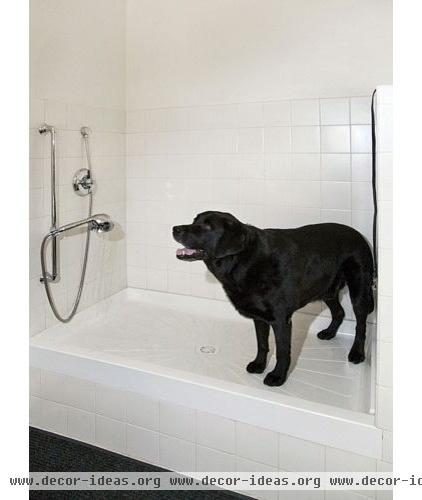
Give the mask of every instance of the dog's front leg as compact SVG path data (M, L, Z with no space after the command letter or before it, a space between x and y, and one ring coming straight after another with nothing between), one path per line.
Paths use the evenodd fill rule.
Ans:
M273 371L267 374L264 380L264 384L271 386L280 386L286 381L291 359L291 317L286 315L285 315L272 324L273 330L275 335L276 347L276 365Z
M262 373L266 367L267 359L267 355L269 350L269 346L268 341L269 335L270 325L260 320L254 320L255 327L257 340L257 354L255 359L248 364L246 368L249 373Z

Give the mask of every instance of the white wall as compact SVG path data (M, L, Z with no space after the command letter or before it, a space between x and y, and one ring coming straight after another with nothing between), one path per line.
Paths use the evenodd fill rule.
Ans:
M116 230L106 235L92 235L86 280L80 308L86 307L126 286L126 242L124 235L126 209L125 204L125 49L125 2L118 0L31 0L30 33L30 159L29 163L30 185L29 199L30 211L30 247L29 251L30 293L30 331L33 335L56 322L45 297L44 289L40 282L40 244L50 225L50 150L49 137L41 137L37 129L44 120L57 128L57 169L59 216L60 225L87 216L87 198L81 198L73 193L71 183L74 172L87 165L80 130L83 125L91 126L92 159L94 178L97 182L93 206L94 212L108 212L118 223ZM83 256L84 234L62 237L60 243L61 281L51 286L59 310L65 316L70 311L76 295Z
M388 462L392 462L393 458L393 317L393 277L392 258L393 225L392 188L393 166L393 109L392 86L382 86L377 89L377 179L379 212L378 221L378 259L379 265L378 288L378 333L377 340L376 425L383 430L383 459Z
M126 1L120 0L30 0L30 97L95 106L125 108L126 82L125 34L126 18Z
M146 108L276 100L289 98L351 96L369 95L377 84L392 82L392 0L128 0L127 34L128 46L128 68L127 95L129 108Z

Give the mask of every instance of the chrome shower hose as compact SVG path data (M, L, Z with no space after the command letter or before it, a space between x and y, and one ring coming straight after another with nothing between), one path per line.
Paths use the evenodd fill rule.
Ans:
M59 312L55 303L51 290L45 263L45 251L48 240L54 236L51 233L47 234L43 239L40 252L41 256L41 261L42 279L50 306L56 318L63 323L67 323L73 318L77 311L80 301L83 289L85 279L90 243L90 229L87 225L86 234L84 256L80 279L77 294L73 305L71 311L68 316L62 316ZM87 164L92 176L91 163L88 140L88 136L83 134L85 149L87 160ZM93 195L91 190L89 194L88 209L88 217L92 216Z

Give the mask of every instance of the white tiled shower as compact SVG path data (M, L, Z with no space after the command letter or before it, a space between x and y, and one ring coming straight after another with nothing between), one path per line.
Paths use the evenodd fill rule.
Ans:
M75 197L69 184L73 172L85 164L79 128L85 124L92 128L93 169L97 185L93 210L109 213L117 223L117 230L102 238L93 237L87 279L81 310L128 286L225 301L222 289L198 262L186 263L176 260L171 225L189 222L197 212L209 209L226 210L257 227L289 227L318 222L340 222L353 226L371 240L372 216L370 118L370 94L373 87L390 79L384 68L367 80L363 77L375 69L356 66L354 75L339 63L337 72L346 84L330 85L326 78L328 65L324 55L316 54L321 70L313 68L315 78L299 86L302 74L290 60L286 62L290 71L281 76L272 60L271 75L280 86L264 87L255 72L249 84L236 64L236 76L230 69L225 86L212 78L197 61L181 78L176 67L154 67L155 58L162 62L165 34L158 40L162 27L167 26L169 38L180 48L176 30L182 26L198 37L195 27L183 25L189 15L199 15L188 0L180 2L176 28L169 23L173 7L169 2L163 24L149 25L139 12L150 8L151 20L160 15L159 2L106 0L62 2L31 0L34 17L34 48L30 101L30 330L33 335L55 324L39 280L39 244L49 225L49 144L35 129L45 120L58 128L60 223L84 217L86 200ZM167 467L179 468L175 454L182 453L196 467L265 470L295 470L298 449L312 470L331 470L341 462L345 468L389 470L392 460L391 383L392 345L391 318L391 144L388 139L391 129L389 88L380 90L377 117L379 125L379 196L380 266L377 350L376 425L383 433L383 454L376 459L302 440L181 406L114 390L38 369L32 371L32 396L33 424ZM66 238L61 245L62 281L53 289L60 309L69 308L75 295L83 240ZM279 10L281 3L270 1L265 8L249 0L248 23L255 8L271 18L271 9ZM74 401L54 392L62 382L74 388ZM151 38L150 55L138 39L156 29L157 40ZM355 15L362 18L372 2L359 2ZM236 45L225 29L225 40L233 57ZM54 19L60 29L49 33L43 24ZM319 315L323 306L313 303L306 312ZM221 60L221 54L211 52L209 67ZM354 317L346 295L344 303L349 320ZM263 443L259 457L251 438ZM90 400L95 396L104 407L92 406ZM191 84L191 94L183 93L187 79ZM378 28L382 31L386 15L383 10ZM379 51L380 66L385 67L384 52ZM45 51L48 42L57 47L57 51ZM168 77L168 83L157 84L160 75ZM188 437L183 426L197 429ZM181 428L169 425L178 416ZM121 408L122 414L109 413L111 408ZM266 39L268 49L278 46ZM208 26L210 17L204 15L203 22ZM211 47L213 40L201 41Z
M370 112L370 96L293 100L182 108L128 110L127 141L127 162L128 282L131 286L213 298L225 298L222 290L200 262L189 264L175 260L174 254L177 244L169 239L172 225L190 222L197 213L211 209L231 212L243 221L261 227L291 227L320 222L337 222L350 225L360 231L371 241L372 222Z
M57 322L47 302L43 285L40 281L40 243L50 227L50 139L39 134L38 127L45 121L57 127L57 171L59 218L61 225L87 217L88 199L76 196L72 187L72 178L77 170L86 166L86 159L79 127L88 122L92 131L91 145L93 169L96 185L93 206L94 211L111 213L118 223L116 232L101 238L92 238L84 292L79 308L83 309L120 290L126 286L126 233L125 128L125 111L121 109L100 108L53 101L46 99L30 99L30 191L29 195L30 223L30 333L35 334ZM54 297L60 311L69 311L75 299L78 287L85 237L84 232L60 239L60 282L53 285Z

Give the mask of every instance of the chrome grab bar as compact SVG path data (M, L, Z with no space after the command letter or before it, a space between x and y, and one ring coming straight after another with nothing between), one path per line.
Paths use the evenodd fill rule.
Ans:
M51 217L50 232L56 231L57 227L57 214L56 169L56 132L54 127L45 123L39 127L39 133L42 134L50 133L51 141L51 151L50 155L51 161ZM57 238L53 235L51 254L52 269L51 273L46 273L46 278L50 281L54 282L59 280L58 241L57 243Z

